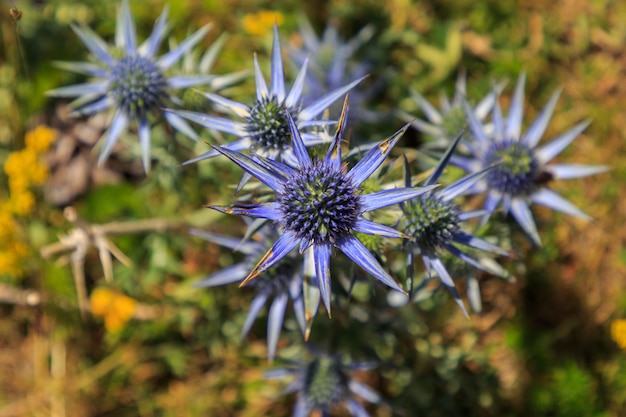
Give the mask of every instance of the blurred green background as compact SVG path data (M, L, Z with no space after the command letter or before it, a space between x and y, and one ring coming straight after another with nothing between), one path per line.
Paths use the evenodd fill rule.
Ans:
M589 223L534 208L545 246L507 264L518 279L513 283L481 276L483 311L465 319L445 293L417 306L393 309L380 303L371 307L389 322L376 330L347 317L318 317L314 332L318 342L334 331L339 345L355 356L371 350L385 362L375 371L357 376L385 397L385 405L367 407L373 416L494 416L617 417L626 415L626 352L626 324L626 257L625 144L626 118L626 2L605 0L434 1L374 0L302 2L298 1L189 0L170 3L171 37L179 41L206 22L214 25L202 46L207 47L224 31L230 35L213 71L216 75L251 68L254 51L267 75L272 20L264 22L259 12L277 12L283 45L300 43L296 16L306 15L320 34L331 18L347 40L369 23L377 30L372 42L356 55L372 64L372 79L389 74L367 107L376 111L399 109L423 117L407 93L411 87L435 102L441 90L452 93L458 70L468 73L468 96L476 98L487 93L495 80L509 80L501 100L505 109L519 71L527 71L526 121L536 116L556 88L564 89L546 137L554 137L582 119L592 119L592 124L560 158L569 162L611 166L611 172L553 186L596 220ZM168 142L149 178L128 154L115 154L102 170L85 163L93 156L89 145L75 139L81 130L101 128L94 120L66 118L63 103L44 97L45 90L82 81L81 77L53 67L53 60L88 60L86 49L68 25L73 21L88 25L108 41L115 35L115 2L54 0L44 1L0 1L0 164L28 148L26 134L44 123L67 137L64 157L44 149L35 155L43 166L54 166L43 181L31 180L30 194L22 195L22 215L0 214L0 416L283 416L291 414L294 397L281 397L282 383L266 380L265 312L243 343L238 337L252 295L233 286L208 290L195 289L192 283L237 259L237 255L187 235L186 224L234 236L243 229L242 221L202 208L206 204L224 204L232 194L241 172L220 159L181 168L182 159L206 151L206 143L195 145L183 139ZM51 246L73 233L73 216L112 231L103 247L112 243L129 258L129 266L112 259L112 279L105 279L100 252L91 246L84 260L84 275L90 306L81 316L71 263ZM140 39L145 39L164 4L161 0L131 1ZM372 126L354 126L354 134L378 141L400 127L403 121L388 118ZM288 354L299 345L292 318L282 336L278 351ZM251 77L223 94L246 103L255 86ZM10 175L0 174L0 201L6 206L18 200L9 190ZM65 169L84 181L65 182L58 172ZM69 203L53 204L60 189L71 196ZM419 135L411 130L403 146L419 143Z

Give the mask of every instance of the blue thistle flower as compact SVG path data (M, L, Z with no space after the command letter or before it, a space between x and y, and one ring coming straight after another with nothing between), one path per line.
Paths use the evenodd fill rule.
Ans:
M357 238L351 232L358 232L392 238L402 238L403 234L390 227L363 218L364 213L401 202L420 195L435 187L405 188L385 190L365 195L361 194L359 187L382 163L405 131L408 125L374 147L348 172L341 160L341 141L346 118L347 105L344 106L336 135L324 159L312 159L308 153L294 120L287 114L290 129L293 140L293 149L297 162L297 168L258 155L248 156L226 148L214 147L217 152L221 153L276 192L275 202L240 205L213 208L221 212L268 219L277 222L282 234L243 282L246 283L271 267L298 245L301 254L312 246L316 275L321 297L330 315L330 260L332 247L338 248L364 270L391 288L403 292L401 288Z
M478 261L458 248L456 244L505 256L509 256L506 251L470 233L463 231L461 227L463 221L483 215L483 211L464 212L454 203L454 199L466 191L482 178L490 173L495 167L489 167L481 171L467 176L445 187L427 192L414 199L401 203L402 213L398 228L410 238L407 242L408 255L407 270L410 292L412 291L415 256L421 255L429 277L435 272L443 284L450 291L459 307L467 314L465 307L456 289L452 278L440 258L441 252L445 251L474 267L501 276L503 272ZM423 185L429 186L437 182L448 164L463 134L460 134L450 146L441 160ZM405 158L405 186L411 187L411 176L407 160Z
M301 66L308 62L307 76L304 95L303 99L305 103L311 102L317 95L338 89L348 81L362 78L368 74L371 66L364 62L357 60L355 56L359 50L371 40L375 33L374 25L368 25L364 27L352 38L348 40L341 39L335 22L328 23L321 37L318 37L306 16L301 16L298 21L302 43L299 47L291 46L288 50L290 57L296 65ZM370 88L367 92L361 91L357 88L350 95L350 102L356 104L364 102L375 90ZM365 113L363 109L357 108L360 116L371 119L374 115ZM351 118L354 119L354 106L351 106L353 114Z
M586 219L590 217L560 195L546 187L546 183L554 179L567 179L585 177L606 171L608 167L571 164L547 164L559 154L589 125L589 121L580 122L575 127L542 146L538 146L553 113L560 91L554 92L540 114L524 134L521 133L523 114L525 76L523 72L518 79L507 119L503 118L499 104L496 102L493 111L494 135L487 134L479 121L471 111L467 112L469 125L475 140L469 147L473 158L455 158L455 163L470 172L475 172L492 165L497 164L487 175L472 188L471 193L487 192L485 207L489 215L501 204L505 214L511 214L536 245L541 246L541 241L529 205L531 203L542 205L567 214Z
M447 149L457 136L459 132L464 130L467 124L466 110L463 103L466 99L467 91L467 78L465 72L460 72L457 78L453 97L449 98L443 91L440 97L440 111L436 108L417 92L412 90L412 96L428 120L419 119L405 112L399 112L400 117L411 124L415 129L432 137L434 141L425 143L426 148ZM481 99L471 110L476 119L482 123L491 111L496 101L497 93L503 86L497 85L496 89ZM485 130L490 131L492 126L486 125ZM471 132L464 131L466 135ZM463 142L460 146L464 146Z
M305 417L314 411L319 411L324 416L328 416L336 407L343 404L353 417L365 417L369 416L363 405L355 397L360 397L371 403L380 403L381 399L379 394L366 385L350 377L351 372L357 370L369 370L374 367L371 363L361 362L343 363L340 357L314 352L312 358L307 361L293 361L288 367L276 369L265 373L268 378L279 378L289 376L296 377L284 390L285 394L297 393L297 401L293 413L293 417Z
M256 295L253 299L241 333L242 338L247 335L254 321L265 304L272 298L267 325L267 344L269 361L274 359L280 331L283 323L285 312L289 299L293 301L293 308L299 328L304 334L306 326L304 304L302 289L303 276L302 267L303 261L295 256L287 256L257 279L252 281L247 285L256 291ZM205 278L195 285L199 287L214 287L243 281L249 272L258 262L268 249L268 243L277 234L268 227L264 227L258 230L259 240L237 239L195 229L189 231L193 235L245 255L245 259L241 262L221 270Z
M93 80L85 83L72 85L48 91L47 95L59 97L78 97L73 103L74 115L90 115L109 109L113 110L112 121L97 163L103 163L108 157L123 131L132 123L136 123L142 150L143 167L147 173L150 169L150 128L149 115L163 116L170 125L191 139L197 140L197 135L185 121L173 113L163 113L162 108L168 103L179 103L178 99L171 94L172 90L210 83L216 77L206 76L168 76L167 71L186 53L198 43L208 31L209 27L205 26L194 33L177 47L160 57L156 56L167 30L168 7L166 7L156 22L151 34L143 44L137 46L136 29L127 0L123 0L118 15L114 47L107 45L104 40L88 28L81 28L76 25L71 26L89 50L100 62L96 64L81 62L58 63L61 68L91 76Z
M224 148L233 151L249 150L267 158L281 160L293 166L297 163L291 144L291 138L287 120L287 116L293 117L299 128L322 126L330 122L314 119L337 100L359 83L361 78L320 97L302 109L301 105L302 93L306 78L307 62L304 63L290 91L286 90L281 46L277 26L274 24L274 35L272 49L270 88L268 89L255 54L254 58L256 89L256 101L249 106L212 93L203 93L206 98L228 110L243 121L234 121L224 117L214 116L196 112L178 110L171 112L208 128L238 136L240 139L225 145ZM306 147L323 143L326 137L303 131L302 136ZM184 164L194 163L219 155L219 151L211 150L188 161Z

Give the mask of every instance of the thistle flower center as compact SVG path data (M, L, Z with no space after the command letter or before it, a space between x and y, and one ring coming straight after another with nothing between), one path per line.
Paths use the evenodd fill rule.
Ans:
M350 177L345 172L330 165L321 160L317 160L311 165L302 167L285 186L285 191L276 197L283 215L282 225L285 229L295 233L298 238L310 243L329 243L333 244L348 236L353 228L360 213L360 196Z
M443 119L442 126L445 136L450 140L456 138L462 130L466 127L467 123L467 119L464 111L462 107L457 105L452 107L448 112L443 115ZM467 131L466 134L467 137Z
M118 104L128 115L134 116L147 111L160 108L163 104L163 100L166 95L167 81L165 77L155 63L149 59L138 55L125 57L119 60L111 70L111 77L110 90Z
M342 375L335 362L331 359L322 357L315 360L309 364L306 370L305 379L306 399L311 409L317 409L326 410L338 403L341 399L342 394L341 387L346 378Z
M497 190L504 194L507 194L515 196L529 194L535 187L535 181L539 173L539 164L534 155L533 150L528 147L524 144L516 141L507 141L503 142L495 143L487 153L485 160L485 166L497 165L485 176L489 187Z
M403 208L404 212L404 232L415 240L415 245L423 251L434 252L452 241L454 235L459 229L458 207L431 194L431 195L404 204Z
M248 122L247 130L249 135L252 140L252 148L272 152L270 151L279 152L288 148L291 146L291 137L286 114L287 109L273 97L259 101L253 107L247 120Z
M292 279L296 271L295 259L292 257L286 257L275 266L266 271L253 280L249 282L249 286L253 287L260 292L265 292L271 294L277 294L287 292L289 288ZM257 264L258 259L251 265L253 266Z

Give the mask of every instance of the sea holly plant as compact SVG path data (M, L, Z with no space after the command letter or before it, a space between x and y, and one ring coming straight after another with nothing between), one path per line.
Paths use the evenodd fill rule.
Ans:
M380 395L368 386L351 377L351 373L355 371L364 371L373 369L376 365L366 362L344 362L339 355L331 355L310 349L309 360L293 361L283 368L278 368L267 372L266 376L273 379L291 377L292 380L284 390L285 396L296 392L297 398L292 417L307 417L314 411L321 412L323 416L330 416L335 409L343 405L353 417L365 417L370 416L361 402L360 398L374 404L382 402Z
M298 163L295 167L254 154L250 156L221 147L213 147L250 174L272 189L276 193L274 201L265 203L239 204L225 207L211 206L215 209L227 213L267 219L276 222L281 234L272 247L246 277L242 285L255 278L278 262L296 247L303 253L309 248L313 248L316 276L323 302L330 315L331 308L330 261L332 248L338 248L360 267L380 281L395 290L404 292L399 285L366 248L351 232L357 232L391 238L401 238L406 235L390 227L365 219L364 213L399 203L427 192L437 186L399 188L362 195L359 187L382 163L409 126L404 127L371 149L349 172L342 163L341 146L343 130L346 121L347 103L346 99L336 134L325 158L314 158L310 156L295 122L288 113L287 117L293 141L293 151Z
M135 24L127 0L123 0L118 15L114 45L107 45L103 39L87 27L71 26L97 60L97 64L89 62L63 62L58 65L65 69L93 77L89 82L58 88L47 92L48 95L58 97L78 97L72 104L75 116L93 114L110 109L113 115L99 159L99 163L103 163L108 157L122 134L131 125L136 125L142 151L143 166L146 172L150 172L151 116L158 118L163 117L168 124L191 139L197 140L197 135L189 125L176 114L163 112L162 108L168 105L181 103L179 99L173 94L174 90L211 83L215 77L207 75L198 76L190 75L168 75L167 71L171 68L205 36L209 29L208 25L195 32L174 49L159 57L157 53L167 32L169 8L165 7L147 40L138 46Z
M495 274L506 276L506 272L501 268L496 269L475 259L457 247L459 245L503 256L508 256L507 252L481 238L462 229L463 222L482 215L485 211L464 211L453 201L496 167L490 166L476 173L464 177L449 185L425 193L418 197L401 203L402 213L399 220L398 229L407 235L406 248L408 252L407 267L408 292L413 293L413 281L416 256L421 256L429 278L435 273L446 288L450 291L461 310L467 315L465 307L456 289L453 279L441 259L442 252L447 252L473 267ZM424 183L424 186L430 186L439 181L452 156L455 149L463 136L461 132L450 146L444 156ZM405 187L411 187L412 179L408 162L405 157Z
M277 344L284 319L287 303L291 300L298 325L303 334L306 328L304 302L302 291L303 283L303 261L302 256L288 255L258 278L249 282L245 287L250 287L257 293L252 301L241 333L242 337L247 335L264 305L271 299L267 324L267 343L269 360L274 360ZM268 249L268 242L277 235L276 231L267 224L255 233L258 239L239 239L212 233L196 229L191 229L190 234L245 255L244 261L228 267L208 276L196 284L196 287L209 288L229 284L242 282L251 270L258 262ZM249 226L254 228L254 223Z
M495 164L498 164L471 188L474 193L487 193L485 208L487 212L485 220L500 204L505 214L511 214L535 245L541 245L541 240L529 205L532 203L542 205L567 214L586 219L591 218L570 202L546 186L552 180L578 178L605 172L608 168L604 166L593 166L573 164L548 164L551 160L559 154L587 128L589 121L580 122L574 127L546 144L539 146L540 141L546 130L560 94L560 90L553 93L543 110L526 131L522 134L525 76L523 72L518 79L507 118L503 117L500 106L497 101L493 109L493 133L489 134L469 107L465 104L468 121L474 140L469 146L472 157L457 157L454 162L469 172L477 172Z
M316 33L309 20L302 15L298 21L300 30L301 45L291 45L288 49L289 55L294 64L302 66L308 61L308 67L303 97L304 105L313 102L320 94L336 90L351 80L360 79L372 72L372 66L365 60L360 60L357 56L372 39L376 31L372 24L366 25L351 39L341 39L336 21L329 21L320 37ZM350 92L351 120L365 120L372 121L380 119L381 114L367 110L364 106L365 102L378 92L381 83L379 79L374 86L370 85L366 89L362 84L357 86Z
M460 131L464 131L466 135L472 133L465 128L467 124L466 109L463 104L467 101L467 77L465 72L460 72L457 78L453 95L450 99L443 91L440 97L440 108L438 109L416 91L411 92L412 97L424 114L427 120L423 120L404 112L399 112L400 117L411 124L416 129L434 139L423 144L426 148L439 149L447 149L454 141ZM478 122L483 123L493 108L499 92L505 85L499 84L491 92L484 97L470 110ZM487 132L491 131L491 127L487 124L485 128ZM464 143L460 143L459 147L464 148Z
M303 129L302 138L305 146L311 146L323 143L327 140L325 136L303 130L311 127L327 125L329 121L315 119L363 79L358 79L318 97L308 105L302 106L302 93L306 81L307 61L303 63L291 89L287 91L281 45L277 26L275 24L271 56L270 86L268 88L255 54L254 62L256 89L256 100L249 106L212 93L204 93L205 97L243 120L235 122L229 118L184 110L176 110L171 112L207 128L238 136L239 139L222 147L232 151L249 150L267 158L280 160L294 167L298 163L293 150L288 122L288 116L294 119L299 129ZM211 150L184 163L188 164L215 157L221 153L216 150Z

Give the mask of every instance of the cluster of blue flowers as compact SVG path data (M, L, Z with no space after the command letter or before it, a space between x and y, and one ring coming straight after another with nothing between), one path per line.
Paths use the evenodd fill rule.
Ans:
M237 138L226 145L214 146L185 164L223 156L244 171L232 205L210 207L224 213L246 217L248 228L243 238L224 236L196 229L192 234L244 255L243 261L208 276L197 286L210 287L236 283L256 291L241 335L246 335L263 307L270 300L267 331L268 358L275 358L288 304L293 306L295 320L306 341L321 303L330 317L336 299L346 296L359 277L370 275L396 293L388 301L397 305L415 300L424 284L437 277L464 313L468 315L447 261L455 257L473 268L504 277L508 273L493 259L513 255L492 238L481 234L494 215L502 222L510 214L536 247L542 243L530 206L533 202L576 217L589 218L586 214L548 187L552 180L584 177L603 172L607 167L551 163L589 124L585 121L548 142L540 145L560 94L554 93L540 114L523 133L524 74L519 76L506 118L497 100L505 85L499 84L474 107L467 100L464 74L459 77L453 99L443 98L440 111L415 92L414 98L428 120L399 112L408 123L382 141L368 144L343 155L350 105L360 107L358 86L365 77L363 66L348 63L357 47L371 38L372 28L366 28L355 41L343 43L333 28L325 34L326 49L335 52L331 60L317 61L321 42L310 28L305 26L303 47L291 50L292 60L300 69L290 89L287 85L278 28L274 25L269 87L255 54L253 62L256 94L243 104L215 93L238 79L234 75L214 76L198 69L199 75L173 75L176 63L185 58L209 30L206 26L162 56L156 56L167 31L167 8L159 17L149 38L140 46L127 0L120 7L114 46L109 45L88 28L71 26L98 62L61 64L64 68L91 76L89 82L51 90L52 97L74 97L75 115L89 115L110 109L112 117L99 158L102 164L128 128L139 136L145 171L151 170L151 127L163 121L192 140L199 137L188 121L210 131L219 131ZM350 370L369 367L308 347L309 360L292 363L289 367L271 372L273 376L292 375L295 379L286 392L299 392L294 415L305 416L315 409L326 413L343 403L354 417L368 414L353 394L375 404L381 401L378 395L365 385L350 378ZM390 154L411 126L432 139L426 149L440 158L426 175L413 176L417 163L396 152L405 174L399 183L380 181L380 170L391 170ZM177 92L192 86L206 86L208 90L200 93L215 106L217 115L185 109ZM484 194L483 207L464 211L462 196ZM392 268L384 261L386 252L403 254L402 268ZM337 252L341 252L367 274L349 274ZM465 170L466 174L449 183L442 178L451 165ZM331 107L345 100L337 120L332 119ZM424 269L415 263L421 257ZM473 229L465 223L474 220ZM316 150L327 150L322 157Z

